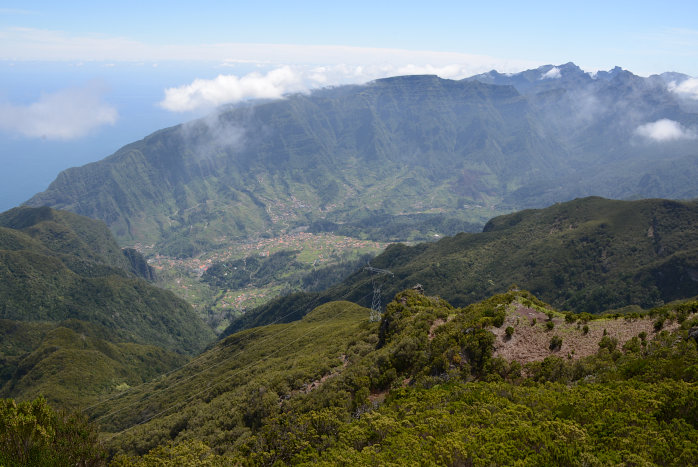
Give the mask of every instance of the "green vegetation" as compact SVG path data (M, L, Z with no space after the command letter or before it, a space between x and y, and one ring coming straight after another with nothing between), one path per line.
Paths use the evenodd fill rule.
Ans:
M42 208L14 208L0 216L0 396L27 400L43 394L49 402L63 408L83 407L101 397L113 394L120 388L139 384L185 363L189 359L185 355L201 351L215 336L196 315L188 304L171 293L155 287L143 278L152 272L138 252L130 251L122 252L104 224L71 213Z
M40 321L59 322L69 319L75 319L105 327L119 340L159 346L181 353L193 353L203 348L214 335L197 316L186 302L138 277L131 271L140 255L130 252L128 256L123 254L104 224L66 212L55 211L48 208L16 208L0 215L0 318L28 322Z
M201 440L208 444L219 443L222 449L231 449L250 435L268 414L277 411L281 395L302 395L316 393L311 388L312 382L330 376L343 367L342 356L347 349L347 342L359 336L356 345L361 347L364 338L377 333L377 325L368 323L368 310L347 302L337 302L320 307L300 321L290 324L266 326L238 334L225 339L182 369L124 393L121 397L107 401L89 410L92 419L101 425L103 431L115 432L132 427L109 443L115 450L141 454L171 438L181 435ZM140 426L132 426L142 422L148 422ZM347 355L347 359L360 358Z
M186 363L188 359L182 355L154 346L122 342L110 331L97 325L77 320L69 320L59 323L44 323L0 320L0 396L20 398L25 401L43 394L52 405L64 408L76 409L95 402L100 396L117 394L126 387L140 384Z
M683 321L677 331L656 333L646 347L631 339L621 348L605 335L594 354L579 359L561 358L552 353L546 359L523 364L496 356L493 330L517 305L540 311L551 308L526 291L511 291L461 309L409 289L398 294L388 306L380 324L368 322L368 311L344 301L325 304L294 323L261 327L229 336L203 355L195 365L138 388L90 412L107 432L118 433L107 445L118 456L116 465L154 465L174 459L201 458L213 466L238 463L275 464L329 463L386 464L398 459L421 464L581 464L638 463L689 465L697 452L698 344L687 332L698 323L698 301L667 305L632 319L664 315L669 322ZM610 320L627 323L625 316L602 318L610 330Z
M569 63L561 80L490 74L457 82L430 76L399 77L225 109L210 118L159 131L102 161L66 171L28 204L56 206L106 221L119 241L135 248L121 250L103 223L46 207L14 209L0 215L0 394L27 401L41 394L59 407L80 407L100 428L113 465L368 464L531 465L692 465L698 456L698 302L686 298L698 296L698 203L655 199L626 202L587 198L488 219L497 214L591 192L624 197L662 196L696 197L696 154L693 142L673 142L672 154L630 139L617 110L651 122L663 114L689 127L696 117L682 109L663 85L616 70L594 80ZM50 410L43 397L30 402L0 402L0 465L100 465L105 459L92 427L80 417ZM380 242L430 240L458 233L432 244L391 245L371 263L394 274L375 276L359 266ZM598 99L605 123L579 121L574 96L580 93ZM367 308L377 288L391 298L379 323L369 322ZM218 343L201 318L218 331L227 326ZM311 246L320 237L332 245ZM172 291L196 304L196 311ZM170 291L152 286L156 279Z
M427 293L439 295L455 305L463 306L507 289L509 284L516 283L559 308L587 314L628 307L629 311L652 308L671 301L698 295L698 282L694 279L698 266L698 202L681 202L661 200L615 201L598 198L584 198L538 210L528 210L492 219L480 234L461 234L428 244L420 244L410 247L399 244L391 245L371 262L373 266L391 271L396 275L382 285L384 296L390 296L417 283L422 284ZM373 286L369 272L359 272L321 294L281 298L249 313L231 325L229 332L268 322L290 313L297 317L311 310L309 303L323 303L340 297L366 306L370 304Z
M0 399L0 465L8 467L30 466L45 467L94 466L106 465L106 453L98 441L96 429L82 415L53 410L42 397L31 401L17 403L11 399Z
M439 213L425 213L398 215L393 215L385 210L375 211L358 220L353 220L339 224L324 219L312 222L309 228L309 232L331 232L338 235L382 241L399 242L432 241L446 235L454 235L461 232L477 232L481 230L482 224L467 222L454 215L447 215Z
M549 348L553 351L559 350L562 346L562 338L556 335L551 338Z
M626 116L631 113L637 121L655 121L660 114L690 128L696 116L684 110L663 82L619 72L610 79L595 80L571 63L560 81L485 75L462 81L443 80L435 76L405 76L378 80L362 86L346 86L228 109L203 119L160 131L124 147L102 161L63 171L47 189L27 202L33 206L49 205L105 221L122 244L155 243L160 253L176 257L195 256L216 246L221 235L244 239L284 234L303 226L365 238L407 241L471 230L495 215L592 194L628 199L655 197L696 198L696 150L690 141L676 141L669 154L660 147L629 137ZM579 119L577 95L589 96L604 111L588 119Z
M149 257L149 262L157 273L157 284L191 303L201 318L215 331L222 332L230 323L230 319L280 296L296 291L320 291L332 286L363 266L384 248L385 244L324 233L312 234L305 232L297 232L279 237L259 239L212 250L193 258L175 258L154 254L152 248L140 247Z

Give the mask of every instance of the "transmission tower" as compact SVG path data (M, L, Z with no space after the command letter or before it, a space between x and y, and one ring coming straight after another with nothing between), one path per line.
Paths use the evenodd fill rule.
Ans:
M370 322L380 321L382 313L381 296L381 283L376 279L386 276L394 277L394 274L390 271L373 267L369 265L363 269L371 273L371 278L373 289L373 295L371 307L371 311L369 317Z

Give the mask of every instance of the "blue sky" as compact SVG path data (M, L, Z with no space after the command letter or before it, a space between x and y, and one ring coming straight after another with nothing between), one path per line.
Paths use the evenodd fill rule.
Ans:
M273 97L326 85L360 82L395 74L434 73L446 78L460 78L491 69L513 72L542 65L574 62L589 72L618 65L642 76L671 70L698 77L698 1L481 2L407 1L296 2L128 1L114 2L84 1L1 1L0 2L0 165L0 211L18 204L47 186L60 170L106 157L119 147L161 128L205 114L219 104L254 97Z

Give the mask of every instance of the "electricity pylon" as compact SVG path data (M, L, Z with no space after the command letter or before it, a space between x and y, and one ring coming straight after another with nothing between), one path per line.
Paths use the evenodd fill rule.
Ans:
M390 271L373 267L369 265L363 268L372 274L371 277L373 289L373 295L369 320L370 322L380 321L382 313L381 296L381 286L383 285L376 280L380 277L387 276L394 277L394 274Z

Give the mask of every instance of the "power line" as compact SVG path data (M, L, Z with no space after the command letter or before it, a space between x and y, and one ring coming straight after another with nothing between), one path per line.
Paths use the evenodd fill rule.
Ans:
M382 294L381 290L382 284L377 282L377 278L385 276L395 277L391 271L373 267L369 264L363 269L371 273L371 280L373 288L373 295L371 307L371 311L369 317L369 321L372 322L380 321L382 314L381 296Z

